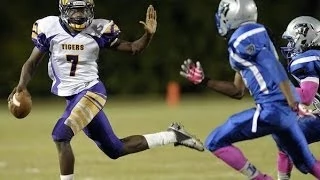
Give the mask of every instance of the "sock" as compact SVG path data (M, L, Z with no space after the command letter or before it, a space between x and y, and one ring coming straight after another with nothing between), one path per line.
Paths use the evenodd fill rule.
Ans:
M277 164L278 172L278 180L289 180L291 175L292 167L293 169L293 164L288 155L283 152L279 151L278 154Z
M251 163L247 161L244 167L238 171L248 177L250 179L260 179L256 177L260 176L259 177L264 175L260 173Z
M60 180L74 180L74 174L70 174L68 175L60 175Z
M246 176L250 179L255 179L257 176L262 175L251 163L250 164L239 149L233 146L228 146L219 149L212 153L216 156L222 160L227 164L233 168Z
M148 144L148 146L150 149L158 146L162 146L168 144L177 142L175 133L172 131L165 131L163 132L156 133L152 134L149 134L143 135L145 138Z
M320 179L320 163L318 160L313 167L312 170L311 174L318 179Z

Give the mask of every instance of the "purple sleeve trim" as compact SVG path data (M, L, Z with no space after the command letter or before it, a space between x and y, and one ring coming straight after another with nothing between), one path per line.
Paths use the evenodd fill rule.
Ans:
M46 36L44 33L42 33L38 35L37 38L33 38L32 40L34 44L40 51L44 52L48 52L50 47L50 42L55 36L55 35L48 38Z
M92 36L92 37L98 44L100 48L110 47L111 43L119 37L120 31L116 31L118 32L106 33L105 33L100 37Z

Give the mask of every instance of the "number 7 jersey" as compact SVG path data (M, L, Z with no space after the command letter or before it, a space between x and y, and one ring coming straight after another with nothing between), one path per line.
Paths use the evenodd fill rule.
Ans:
M57 16L48 16L35 22L32 31L32 40L38 49L43 52L49 52L48 73L53 82L51 88L51 92L59 96L68 96L76 94L91 87L99 82L98 69L97 61L99 56L100 49L110 47L117 41L120 31L117 25L113 23L113 21L102 19L94 19L91 25L84 30L76 34L71 34Z

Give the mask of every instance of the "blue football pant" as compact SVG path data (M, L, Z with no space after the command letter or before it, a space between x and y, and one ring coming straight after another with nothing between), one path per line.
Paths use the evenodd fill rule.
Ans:
M298 119L298 125L302 131L305 137L308 144L309 144L320 141L320 117L318 116L315 118L311 116L306 116ZM279 149L284 152L288 154L288 148L284 146L282 144L277 136L273 135L273 137L276 142ZM291 159L299 159L299 157L289 155Z
M309 144L320 141L320 117L318 116L315 118L311 116L306 116L298 119L298 124L302 131L308 143Z
M252 125L252 121L256 108L249 109L231 116L226 122L211 132L207 138L205 144L206 148L210 151L213 152L223 147L229 146L236 142L258 138L266 135L273 134L278 139L278 143L284 148L288 149L287 153L291 156L294 164L301 172L306 173L310 172L316 161L309 149L307 145L307 142L298 124L297 119L298 118L297 114L290 109L287 105L279 103L266 103L261 105L261 109L258 121L257 133L251 132Z

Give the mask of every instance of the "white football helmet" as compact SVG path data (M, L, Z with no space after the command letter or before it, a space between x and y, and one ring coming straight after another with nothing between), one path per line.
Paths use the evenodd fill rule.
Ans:
M282 38L288 41L288 43L286 47L282 47L281 50L283 54L286 58L289 58L293 56L298 53L300 53L306 50L310 47L315 46L319 46L320 44L320 21L312 17L308 16L301 16L294 19L289 23L285 32L283 33Z
M242 24L248 22L256 22L257 20L258 13L257 12L257 7L254 1L252 0L221 0L216 15L216 23L218 30L219 34L222 36L226 36L229 31L237 28Z

